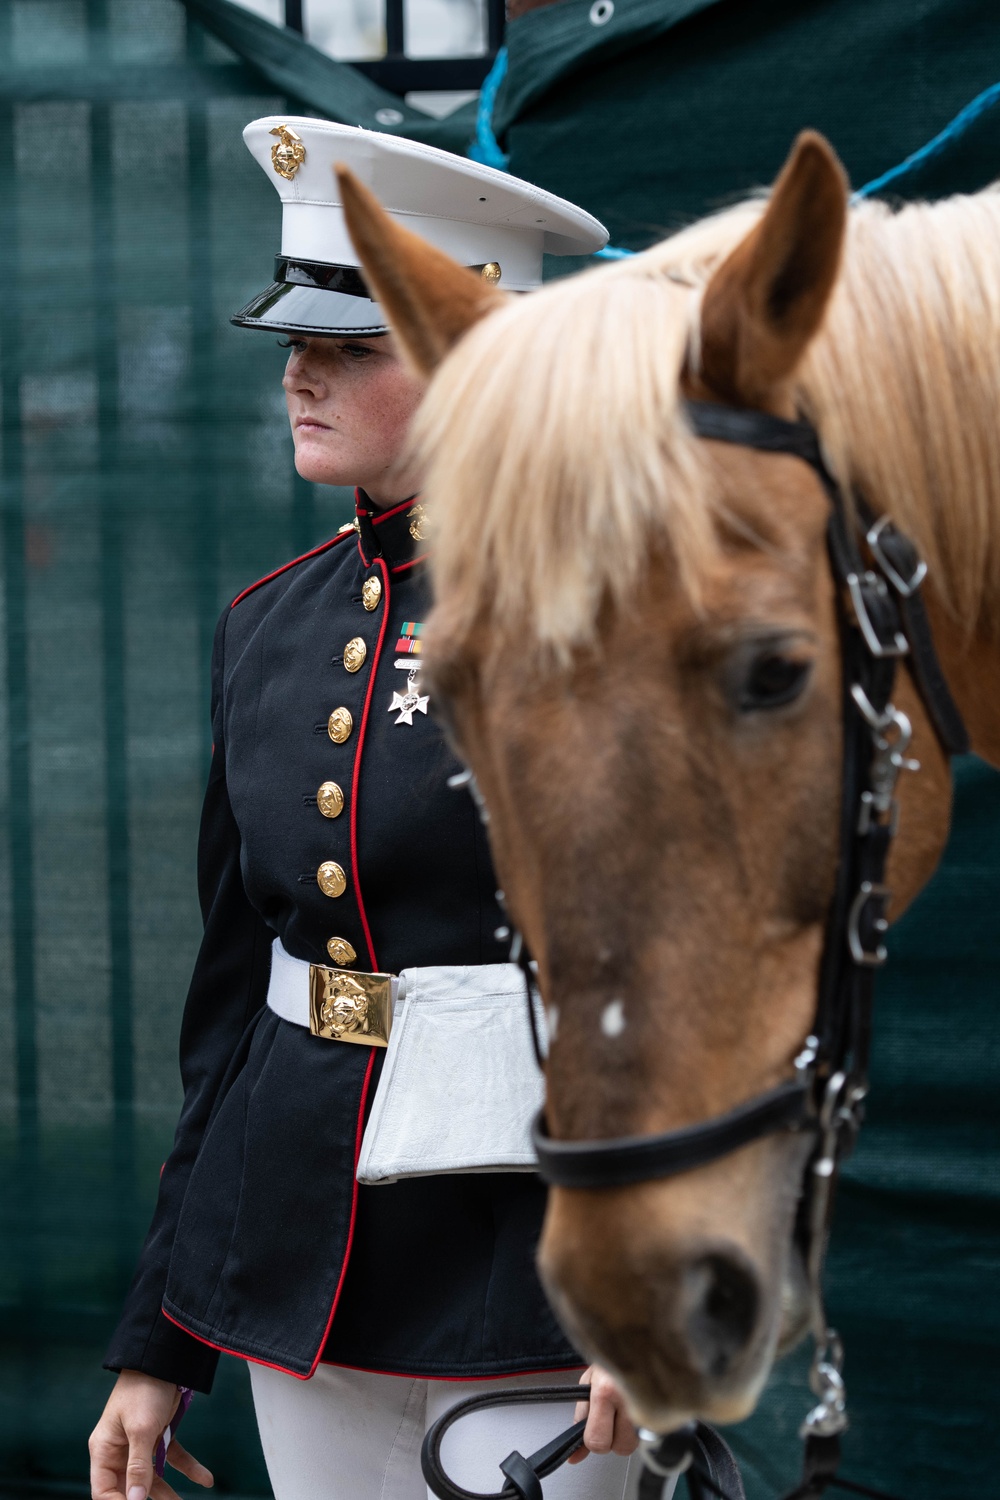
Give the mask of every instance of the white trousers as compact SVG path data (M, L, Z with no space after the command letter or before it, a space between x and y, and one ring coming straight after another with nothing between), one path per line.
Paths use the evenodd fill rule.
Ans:
M267 1366L249 1364L257 1421L275 1500L434 1500L420 1470L420 1449L426 1431L450 1406L467 1397L503 1387L574 1383L573 1374L526 1375L486 1382L413 1379L321 1365L311 1379L304 1382ZM446 1470L459 1486L482 1493L497 1493L506 1482L497 1465L515 1448L527 1457L572 1422L574 1409L572 1404L498 1408L464 1418L445 1436L441 1453ZM590 1454L580 1465L563 1466L543 1483L546 1500L622 1500L636 1492L640 1459Z

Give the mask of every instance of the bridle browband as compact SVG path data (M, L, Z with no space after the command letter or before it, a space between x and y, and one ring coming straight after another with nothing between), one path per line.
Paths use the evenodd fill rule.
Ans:
M898 662L905 662L943 750L949 756L969 751L968 734L939 664L920 588L927 570L914 544L886 516L876 518L857 493L848 503L824 461L817 432L809 423L706 402L688 401L685 410L696 437L799 458L815 469L831 505L826 540L835 589L842 662L843 762L838 865L827 921L813 1028L794 1064L795 1077L711 1120L658 1134L578 1141L550 1137L542 1111L532 1127L540 1174L549 1186L593 1191L665 1178L705 1165L768 1134L788 1129L816 1136L805 1177L798 1224L810 1285L815 1352L808 1380L818 1402L799 1429L805 1443L802 1481L784 1500L817 1500L830 1485L881 1500L892 1498L839 1478L840 1436L847 1424L840 1338L826 1323L821 1283L836 1178L860 1128L868 1083L874 975L887 956L883 940L889 896L883 876L899 817L895 788L902 771L919 769L907 754L912 736L911 722L891 701ZM684 1472L692 1499L745 1500L739 1471L726 1443L711 1428L697 1421L672 1434L641 1433L644 1463L638 1500L659 1500L668 1481ZM500 1392L463 1403L437 1422L425 1439L422 1463L428 1484L444 1500L541 1500L540 1480L562 1461L584 1424L577 1424L527 1460L516 1451L500 1465L506 1482L499 1495L479 1496L455 1486L439 1463L443 1431L468 1410L517 1400L566 1400L570 1388L548 1388L534 1392ZM539 1065L544 1061L533 1005L534 967L520 933L514 933L510 957L524 972L532 1034ZM467 784L481 805L474 779L466 772L451 784Z

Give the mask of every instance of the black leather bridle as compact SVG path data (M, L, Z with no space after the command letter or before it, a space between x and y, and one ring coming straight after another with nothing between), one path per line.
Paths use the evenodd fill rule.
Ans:
M829 497L828 550L835 583L842 656L844 740L839 861L821 965L815 1021L791 1080L710 1121L657 1135L569 1142L549 1136L543 1114L534 1123L534 1143L542 1176L550 1186L597 1189L665 1177L701 1166L771 1132L785 1129L821 1131L831 1079L839 1077L838 1130L853 1135L867 1084L873 978L886 956L883 940L889 894L883 876L897 821L895 786L901 772L917 766L906 758L912 731L908 719L890 703L898 661L907 662L944 751L949 755L968 751L968 736L938 662L919 587L927 570L912 543L886 517L874 522L861 499L854 497L856 521L824 462L813 427L755 411L689 401L686 411L697 437L800 457L816 470ZM861 524L869 560L863 556L857 525Z
M787 1130L812 1133L816 1138L804 1179L799 1228L810 1284L815 1355L809 1381L819 1401L802 1426L806 1449L803 1481L792 1495L808 1500L833 1484L864 1492L836 1477L840 1435L847 1425L840 1340L826 1324L821 1282L836 1177L860 1130L867 1090L875 971L885 962L888 900L884 871L899 818L895 787L902 772L919 768L907 757L913 727L891 700L899 662L905 662L947 756L968 752L968 733L940 667L920 589L926 570L914 544L886 516L876 518L858 494L847 501L824 461L814 427L756 411L692 401L685 408L696 437L801 458L816 471L831 503L826 542L834 581L842 663L843 705L843 762L838 863L820 967L815 1021L788 1081L708 1121L659 1134L579 1141L552 1138L541 1112L532 1127L540 1174L551 1187L597 1190L668 1177L702 1166L772 1132ZM695 1482L698 1452L722 1439L701 1424L691 1424L686 1447L679 1434L644 1434L647 1486L640 1493L652 1500L670 1475L686 1470ZM530 955L518 934L510 956L525 972L533 1037L535 1032ZM706 1480L702 1461L702 1489L736 1500L737 1490ZM526 1495L510 1473L504 1494Z

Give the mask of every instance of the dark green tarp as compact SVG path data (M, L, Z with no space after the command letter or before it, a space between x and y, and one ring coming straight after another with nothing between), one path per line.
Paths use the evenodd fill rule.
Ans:
M175 1030L198 929L192 858L207 744L206 671L214 615L242 585L334 530L347 498L294 479L277 382L282 358L269 339L230 329L226 317L260 285L278 236L277 198L239 140L248 118L289 108L398 130L460 150L473 131L474 109L439 124L225 0L188 0L226 45L205 35L176 0L0 0L0 530L4 651L0 664L0 788L7 836L0 855L0 1494L85 1496L85 1440L110 1382L98 1364L148 1214L178 1103ZM897 931L882 984L870 1122L842 1193L831 1268L831 1306L848 1343L847 1473L915 1500L961 1500L998 1493L994 1352L1000 1334L998 1173L1000 778L971 760L959 768L955 832L940 874ZM576 199L607 220L616 243L634 246L771 178L801 126L825 128L860 184L935 135L965 102L1000 77L1000 25L993 0L827 0L823 3L617 1L611 21L595 28L589 0L565 0L510 24L510 71L494 119L515 171ZM267 1494L241 1367L226 1360L216 1395L188 1418L191 1444L216 1468L221 1494ZM778 1369L757 1416L734 1433L753 1500L769 1500L795 1474L795 1430L808 1402L800 1358ZM992 111L899 192L973 190L1000 173L1000 115Z

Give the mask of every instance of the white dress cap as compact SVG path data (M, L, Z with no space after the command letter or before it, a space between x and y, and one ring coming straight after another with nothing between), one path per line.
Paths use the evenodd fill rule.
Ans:
M512 176L445 151L403 138L312 118L273 116L252 121L243 132L245 143L278 192L282 202L282 235L275 282L232 319L235 324L279 331L369 335L388 331L383 313L368 296L342 212L333 164L341 161L376 194L385 209L396 220L464 264L479 270L506 289L525 292L541 284L542 254L587 255L607 244L607 231L595 218L567 201Z

